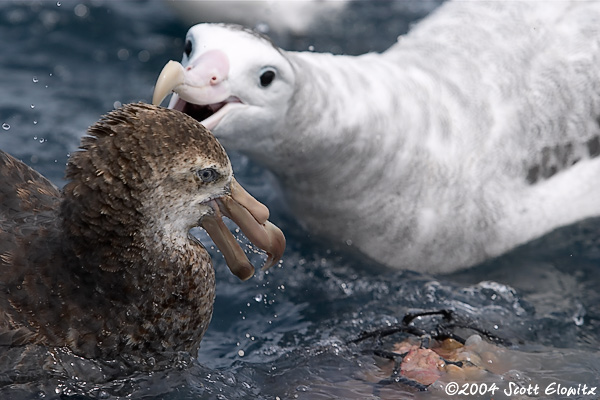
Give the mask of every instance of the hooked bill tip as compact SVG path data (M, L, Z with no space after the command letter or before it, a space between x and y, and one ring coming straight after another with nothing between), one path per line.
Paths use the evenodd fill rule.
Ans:
M179 62L171 60L163 67L156 82L152 100L152 105L158 105L178 86L184 83L184 68Z
M282 257L285 250L286 245L286 241L282 231L275 225L269 221L265 221L264 228L269 238L270 244L269 249L267 252L267 259L261 270L265 270L272 267L280 261Z

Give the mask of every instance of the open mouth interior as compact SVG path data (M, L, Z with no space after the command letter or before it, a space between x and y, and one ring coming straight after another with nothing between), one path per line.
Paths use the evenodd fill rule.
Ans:
M174 108L190 116L200 122L204 121L216 113L229 103L242 103L237 97L232 96L222 102L211 104L201 105L193 104L179 98Z
M209 105L197 105L183 101L184 103L183 108L180 110L184 113L189 115L193 118L200 122L208 118L221 108L225 103L218 103L219 107L215 109Z

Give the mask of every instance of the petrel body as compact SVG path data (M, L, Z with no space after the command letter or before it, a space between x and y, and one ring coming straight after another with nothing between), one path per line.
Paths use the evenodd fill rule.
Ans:
M194 357L211 318L215 289L214 272L208 252L189 232L192 227L204 225L220 247L233 273L242 279L249 279L254 269L221 220L222 213L236 221L248 237L269 253L266 268L279 260L285 244L282 233L267 220L269 211L245 192L234 179L229 159L218 141L199 123L176 111L139 103L125 106L110 113L89 129L79 151L71 155L67 168L68 183L61 192L42 176L6 153L0 152L0 344L7 347L39 345L48 348L64 348L81 357L106 360L124 357L140 360L185 352Z

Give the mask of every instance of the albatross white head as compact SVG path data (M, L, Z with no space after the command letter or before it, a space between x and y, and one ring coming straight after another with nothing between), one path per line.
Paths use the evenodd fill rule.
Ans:
M182 111L198 120L221 140L226 147L246 150L269 144L282 121L294 92L294 70L283 53L266 38L254 32L235 25L211 24L200 24L191 28L187 34L182 62L169 61L160 74L155 87L153 103L158 105L169 93L174 92L168 107Z

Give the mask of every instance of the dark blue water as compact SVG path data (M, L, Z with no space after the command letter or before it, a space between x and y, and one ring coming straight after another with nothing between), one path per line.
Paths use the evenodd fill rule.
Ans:
M12 377L10 363L17 362L15 353L0 354L0 398L62 398L73 396L100 398L238 399L425 398L447 398L441 390L433 388L423 394L401 384L377 385L390 371L368 351L373 343L347 344L362 331L398 323L408 311L451 309L464 320L507 341L497 347L508 354L504 369L485 378L507 388L508 382L600 386L600 291L600 222L593 219L559 231L504 256L463 272L447 276L432 276L384 270L320 242L301 229L287 211L271 175L237 154L230 154L238 180L254 195L271 208L273 221L285 231L289 243L283 264L244 283L231 276L220 255L213 251L218 283L214 316L194 365L187 368L176 366L158 374L138 374L95 382L86 381L66 367L53 377ZM60 186L64 184L63 173L68 154L76 148L87 127L112 108L128 102L149 101L156 77L167 60L180 58L186 28L161 1L0 1L0 148L25 161ZM275 34L274 41L284 48L354 54L384 50L415 21L437 6L435 2L358 2L331 24L319 24L306 35ZM425 317L420 323L426 326L438 323ZM88 368L83 360L71 360Z

